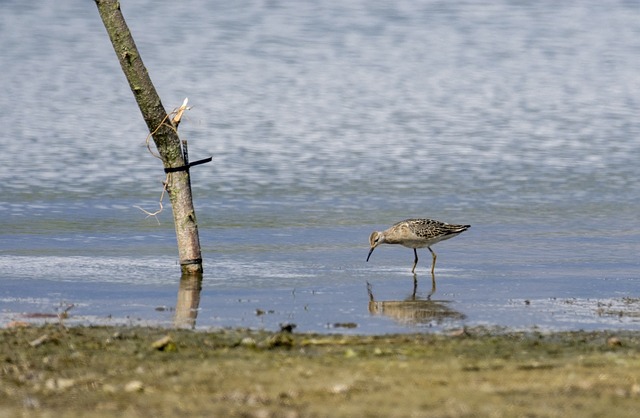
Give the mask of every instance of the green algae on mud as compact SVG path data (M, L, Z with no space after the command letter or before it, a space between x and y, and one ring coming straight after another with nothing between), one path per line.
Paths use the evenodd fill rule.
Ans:
M262 332L238 329L203 332L157 328L95 327L66 327L49 325L41 327L17 327L0 329L0 416L117 416L121 417L194 416L281 416L292 417L325 416L635 416L640 398L640 332L565 332L561 333L499 332L471 328L452 335L426 334L367 336L324 335Z

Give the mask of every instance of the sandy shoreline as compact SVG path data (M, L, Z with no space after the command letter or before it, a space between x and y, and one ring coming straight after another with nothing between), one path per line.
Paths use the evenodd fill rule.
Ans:
M477 328L446 335L420 334L357 336L259 332L239 329L204 332L142 327L68 327L51 325L4 328L0 330L0 416L116 416L123 417L194 416L302 417L313 416L597 416L635 416L640 395L640 332L497 333Z

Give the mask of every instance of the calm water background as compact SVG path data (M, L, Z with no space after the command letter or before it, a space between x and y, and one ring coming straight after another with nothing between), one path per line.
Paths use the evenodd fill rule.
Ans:
M123 12L165 106L170 110L188 97L193 108L179 130L190 143L191 160L213 155L213 162L191 170L205 267L197 328L232 326L275 329L282 323L296 323L299 331L378 333L450 329L465 325L507 326L522 329L640 329L640 7L633 1L442 2L436 1L253 1L215 2L122 1ZM157 210L163 176L161 163L145 150L146 129L92 1L32 2L4 1L0 18L1 153L0 158L0 322L22 320L35 313L57 313L72 303L70 322L171 324L179 279L174 231L168 202L156 221L133 206ZM411 249L381 246L365 264L369 233L408 217L426 217L473 225L467 233L437 246L436 292L425 302L431 292L428 251L422 250L415 301L398 305L413 294ZM389 302L385 312L369 312L368 282L376 300ZM448 313L429 313L437 305ZM351 322L356 328L334 327Z

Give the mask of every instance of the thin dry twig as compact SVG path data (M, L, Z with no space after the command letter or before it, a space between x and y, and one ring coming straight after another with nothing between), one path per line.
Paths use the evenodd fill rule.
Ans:
M176 110L174 110L175 114L172 119L173 124L177 127L179 124L185 110L189 110L192 108L188 107L187 108L188 98L185 98L181 106Z
M169 183L169 177L171 173L167 173L167 176L164 183L163 184L163 188L161 196L159 202L160 209L154 212L150 212L146 210L139 206L134 206L134 207L139 209L147 215L145 219L150 217L151 215L155 218L158 223L160 226L160 222L157 216L159 214L163 211L164 207L162 202Z
M185 99L180 107L173 109L170 113L166 115L158 126L151 132L147 136L145 141L147 148L152 155L157 158L162 160L161 156L155 153L151 148L150 141L153 136L163 125L168 127L173 130L177 135L177 126L179 123L185 110L189 110L192 108L185 105L188 103L188 98ZM169 123L165 123L169 119L175 124Z
M147 136L145 141L148 151L155 157L162 160L161 156L155 153L151 148L150 141L154 134L164 125L173 130L177 135L177 127L179 124L185 111L192 108L187 106L188 98L185 98L181 106L172 110L169 114L166 115L158 126L151 132ZM163 188L159 203L160 209L154 212L150 212L139 206L133 206L144 212L147 216L146 218L153 216L160 225L160 222L157 216L159 214L163 211L164 207L162 202L170 180L171 173L168 173L163 184ZM172 123L164 123L169 119Z

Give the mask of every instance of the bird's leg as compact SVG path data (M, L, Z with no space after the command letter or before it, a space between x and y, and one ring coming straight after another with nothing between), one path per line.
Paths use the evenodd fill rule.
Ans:
M431 252L432 256L432 267L431 272L433 280L435 280L434 276L434 272L436 260L437 257L434 251L429 247L427 247L430 252Z
M414 250L414 256L415 254L414 264L412 269L412 273L416 274L415 273L415 269L417 265L418 261L417 249L415 247Z
M430 292L427 297L427 300L430 300L432 295L436 292L436 284L435 277L432 273L432 287Z

